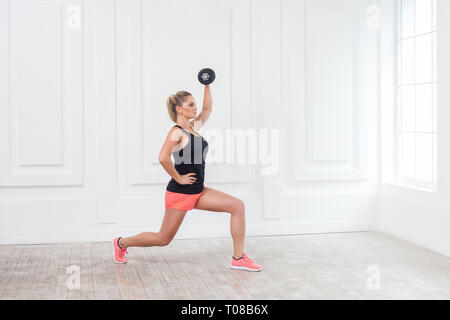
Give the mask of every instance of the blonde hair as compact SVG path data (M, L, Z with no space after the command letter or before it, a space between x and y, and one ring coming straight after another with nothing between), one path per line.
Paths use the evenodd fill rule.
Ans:
M172 121L176 123L177 119L177 115L176 106L180 106L180 108L183 102L184 102L186 97L191 96L191 93L190 93L186 91L180 91L175 94L170 95L167 100L167 107L169 115Z

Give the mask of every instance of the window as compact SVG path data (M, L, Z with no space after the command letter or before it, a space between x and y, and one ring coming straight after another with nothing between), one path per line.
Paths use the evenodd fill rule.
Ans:
M435 190L437 179L436 151L437 147L436 70L436 0L399 0L400 8L398 47L398 64L399 68L398 83L398 107L396 111L396 171L396 179L399 183L421 188Z

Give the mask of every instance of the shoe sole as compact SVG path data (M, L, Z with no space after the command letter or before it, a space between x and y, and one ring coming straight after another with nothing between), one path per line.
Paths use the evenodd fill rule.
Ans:
M252 269L245 267L235 266L231 266L231 269L243 270L255 272L261 271L264 268L258 269Z
M117 264L126 264L127 262L128 261L122 262L116 261L115 258L115 251L114 240L113 238L112 245L112 257L113 261Z

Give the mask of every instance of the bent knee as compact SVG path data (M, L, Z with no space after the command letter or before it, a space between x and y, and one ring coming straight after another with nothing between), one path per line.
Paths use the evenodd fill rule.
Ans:
M242 200L238 199L233 203L233 205L231 207L230 213L234 214L235 213L241 214L245 213L245 204Z
M161 235L159 239L158 244L160 246L166 246L170 244L173 238L173 237L162 235Z

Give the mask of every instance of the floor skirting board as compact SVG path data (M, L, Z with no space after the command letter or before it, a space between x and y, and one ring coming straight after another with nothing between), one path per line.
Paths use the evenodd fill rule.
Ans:
M109 228L111 229L93 230L48 231L38 232L0 232L0 245L40 244L63 243L97 242L110 241L115 235L129 236L146 231L156 232L159 230L141 229L131 229ZM369 231L372 230L373 222L368 220L349 220L345 221L319 222L297 223L248 224L246 225L246 236L261 236L305 234ZM193 227L189 226L181 226L174 239L191 239L231 237L229 224L225 225Z

